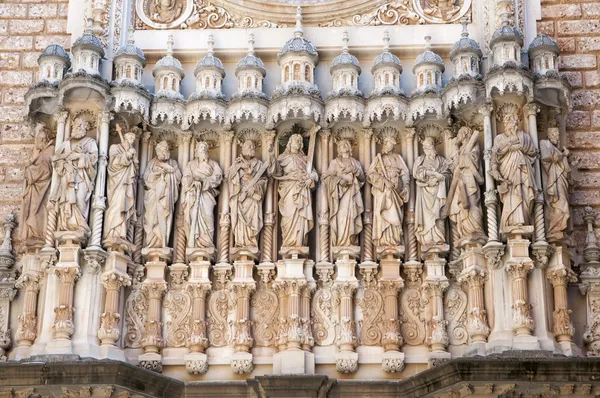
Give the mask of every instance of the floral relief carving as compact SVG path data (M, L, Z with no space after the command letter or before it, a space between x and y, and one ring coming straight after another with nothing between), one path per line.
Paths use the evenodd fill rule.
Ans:
M422 306L421 293L418 287L413 286L409 286L402 291L400 295L401 311L401 330L404 340L407 345L420 345L424 343L426 338L425 331L425 325L423 317L423 310Z
M262 281L259 285L257 292L253 294L251 302L251 308L253 312L253 317L252 334L254 338L256 346L263 346L267 347L276 345L277 329L277 315L279 311L279 307L278 298L269 282Z
M359 336L361 345L374 346L382 344L382 332L381 325L383 313L383 297L380 292L373 288L366 288L363 293L362 298L358 301L358 305L362 310L363 317L360 323L360 332Z
M445 318L448 322L449 344L456 345L466 344L468 339L467 326L467 296L464 291L460 288L460 285L452 284L446 292L444 300L444 312Z

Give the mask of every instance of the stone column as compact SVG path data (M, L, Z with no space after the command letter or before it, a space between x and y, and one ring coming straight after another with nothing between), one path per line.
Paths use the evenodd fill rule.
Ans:
M232 290L237 298L236 319L234 325L234 348L235 352L232 358L231 366L232 370L235 374L250 374L254 368L252 359L252 355L250 351L254 343L251 331L252 322L250 320L250 298L256 288L254 281L250 282L236 282L234 278L231 285Z
M553 286L554 302L553 322L554 324L553 331L558 342L572 343L574 332L575 331L570 318L571 311L568 307L567 291L568 283L573 283L577 282L577 278L574 272L568 268L562 268L554 270L548 270L547 276Z
M384 314L382 344L384 351L382 355L382 366L384 371L390 373L400 373L404 368L404 354L400 350L403 344L403 340L400 329L401 322L399 318L398 299L398 295L404 285L403 281L399 276L400 264L400 260L396 260L397 262L396 268L398 269L398 278L393 279L384 277L379 281L378 286L379 290L382 294L384 301Z
M478 111L483 115L484 121L484 163L486 172L485 175L485 185L484 202L486 210L487 222L488 241L484 248L484 252L491 269L496 269L501 267L500 261L504 253L504 246L500 241L498 219L498 206L499 204L497 192L495 186L495 180L489 172L491 168L490 164L491 160L491 153L493 145L492 116L494 109L493 104L489 103L482 106Z
M271 177L268 182L265 198L265 212L262 242L262 246L260 264L264 266L273 266L273 258L274 248L276 241L274 233L276 216L274 208L274 181ZM273 147L276 134L276 131L272 130L267 130L262 136L262 160L268 163L270 155L270 149Z
M317 213L319 244L319 255L317 268L324 268L333 267L331 260L329 220L328 203L324 186L320 181L317 187ZM316 159L320 164L321 172L327 169L331 160L329 148L331 136L331 131L328 129L319 131L321 155L320 159Z
M340 351L336 353L335 358L337 371L345 374L357 372L358 368L358 353L354 352L358 344L358 340L356 334L356 326L354 318L354 294L358 286L358 281L338 281L337 278L334 284L334 289L340 297L340 329L336 340L336 344Z
M100 120L98 150L99 148L97 171L93 197L90 224L92 232L86 252L104 252L101 246L102 234L103 218L106 207L106 182L108 159L109 129L109 124L112 117L110 111L105 111L100 114Z
M230 232L231 222L229 212L229 196L228 181L223 179L220 196L220 204L219 209L220 219L219 223L218 244L217 266L220 265L230 267L229 261L230 239ZM221 166L225 174L232 163L232 144L234 136L234 131L228 131L222 133L220 136L220 143L221 155L220 159L223 159Z
M175 207L176 221L175 225L178 226L174 231L174 240L175 244L174 257L174 265L185 265L186 259L186 237L183 228L183 214L181 214L181 202L182 198L180 197L177 202ZM190 146L192 134L187 132L178 136L178 163L183 173L183 171L190 159Z
M60 282L58 306L54 310L55 314L54 329L54 339L61 340L61 348L65 349L65 353L70 353L71 348L70 339L74 332L74 304L73 295L75 282L80 277L80 269L78 265L71 266L55 267L55 273L58 277Z
M17 349L20 347L30 347L37 336L37 299L40 286L41 275L27 273L23 273L15 283L15 287L22 291L23 299L23 309L22 313L19 317L19 325L16 334ZM23 356L17 355L17 360L29 356L25 353Z
M134 239L133 243L135 247L133 254L133 260L136 265L142 263L142 251L144 231L143 227L144 189L143 182L143 178L138 178L138 186L136 196L136 203L137 221L135 225ZM149 149L150 133L146 131L142 133L141 142L141 149L138 153L140 157L140 167L139 175L143 177L149 158Z
M120 321L121 317L120 310L120 298L121 288L127 286L131 286L131 277L125 273L114 271L105 272L101 277L101 284L106 290L105 302L104 307L104 311L101 316L101 325L98 334L102 346L110 346L115 347L116 343L119 339L121 334L120 329Z
M371 186L369 182L365 181L363 192L364 192L364 209L365 209L363 217L363 244L362 263L374 263L374 247L372 235L372 227L373 219L372 204L373 200L371 192ZM373 129L362 129L360 136L362 139L361 145L364 149L364 152L362 165L365 172L369 169L372 160L371 157L371 150L373 139Z
M302 349L305 351L310 352L315 344L314 338L312 332L311 309L311 299L316 289L316 282L312 277L312 271L314 263L312 260L307 260L305 264L305 268L309 268L311 278L307 280L307 284L303 288L301 292L301 298L300 319L302 331Z
M411 171L410 176L410 191L407 214L406 221L408 228L407 240L408 242L408 261L406 261L405 266L414 267L420 267L420 263L418 259L417 243L415 229L415 210L416 188L414 178ZM407 156L407 165L410 171L413 167L416 153L415 149L417 144L415 139L416 133L415 128L406 128Z

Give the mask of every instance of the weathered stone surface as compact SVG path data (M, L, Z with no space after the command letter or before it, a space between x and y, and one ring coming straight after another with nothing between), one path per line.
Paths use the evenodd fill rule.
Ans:
M581 169L600 169L600 152L587 152L578 150L576 151L572 151L572 157L577 160L578 164Z
M22 122L24 119L23 106L0 106L0 122Z
M592 113L592 126L595 127L600 127L600 110L594 110Z
M600 205L600 191L596 190L591 191L576 191L571 193L569 202L573 205L588 206L596 206Z
M24 96L28 89L26 88L9 88L4 91L2 100L4 104L15 104L24 102Z
M557 41L561 53L575 52L576 48L576 43L575 38L558 38Z
M596 55L588 54L578 54L576 55L567 55L559 56L558 64L560 69L592 69L596 68Z
M39 33L44 30L44 20L14 20L10 22L9 28L11 34L30 34Z
M595 3L583 4L582 3L583 16L587 18L599 17L600 15L600 5L596 1Z
M27 125L23 124L2 124L0 127L0 140L3 142L20 142L24 141L33 142L33 136L32 131Z
M70 43L70 36L38 36L35 40L35 50L44 50L48 45L55 44L61 45L64 48L68 48Z
M29 50L33 48L33 37L17 36L12 36L8 36L0 37L0 50Z
M600 37L581 37L577 39L578 47L579 51L586 52L599 51L600 49Z
M582 87L583 83L582 78L582 73L580 72L562 72L563 74L567 79L573 88L578 88Z
M542 33L550 36L554 36L555 32L554 23L553 21L549 21L547 22L539 22L537 23L537 27L538 33Z
M23 68L33 68L37 67L37 60L39 56L40 52L27 52L22 55L23 59L22 64Z
M592 33L597 32L600 27L600 21L596 20L580 20L576 21L557 21L557 31L560 37L561 36L580 35L584 35Z
M579 129L591 126L590 125L590 111L574 111L570 112L567 118L567 127L571 129Z
M28 16L31 18L47 18L56 17L58 12L58 4L33 4L29 6L29 12Z
M67 24L65 20L57 19L55 20L46 20L46 31L49 33L66 33L66 30Z
M20 54L18 53L0 53L0 68L5 69L15 69L19 67Z
M21 183L2 183L0 186L0 202L9 202L18 203L21 198L23 188Z
M22 17L20 18L27 17L27 5L17 4L0 4L0 18L5 18L9 19Z
M589 72L585 72L584 76L585 82L586 87L596 87L600 86L600 73L597 71L587 71Z
M552 19L577 18L582 15L581 6L578 4L562 4L558 5L549 5L542 7L542 19Z
M590 108L595 106L600 103L600 90L575 90L573 93L573 106L578 107Z
M33 72L27 71L0 71L0 85L19 86L25 86L30 85L33 81Z
M31 154L32 149L32 145L28 144L6 144L1 146L0 147L0 164L14 165L17 164L25 164L27 160Z

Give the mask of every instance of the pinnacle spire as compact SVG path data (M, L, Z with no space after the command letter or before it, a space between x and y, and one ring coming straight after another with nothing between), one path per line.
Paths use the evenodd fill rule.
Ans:
M167 44L167 56L173 56L174 37L173 36L171 33L168 37Z
M93 28L95 20L91 17L88 17L87 20L87 25L85 29L84 33L89 34L93 34Z
M432 36L428 35L424 38L426 43L425 47L426 51L430 51L432 47L431 46L431 37Z
M296 18L296 24L294 34L295 37L301 37L303 36L302 17L302 10L300 6L297 7Z
M468 20L467 18L463 18L460 22L462 26L462 30L461 35L463 37L469 37L468 26Z
M348 53L349 49L348 48L349 40L348 31L346 30L344 30L342 38L343 44L342 52L344 53Z
M208 35L208 56L213 56L214 54L214 37L212 33Z
M134 36L135 30L132 24L128 29L128 44L132 44L132 46L135 42Z
M255 54L254 45L255 41L254 34L252 33L249 34L248 45L248 54L249 56L253 56Z
M389 46L390 38L389 33L386 29L386 31L384 31L383 43L384 41L383 49L384 47L384 52L389 52L390 50L390 44Z

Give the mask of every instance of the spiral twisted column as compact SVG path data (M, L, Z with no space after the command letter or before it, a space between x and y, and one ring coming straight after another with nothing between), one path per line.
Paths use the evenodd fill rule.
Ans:
M274 230L275 226L276 214L274 210L274 181L270 178L268 182L265 198L265 210L264 225L262 233L262 246L260 262L263 263L273 263L273 257L275 242ZM262 159L266 162L270 161L270 157L274 150L273 148L276 131L272 130L267 130L262 135Z
M331 259L331 255L329 221L328 203L324 186L321 180L318 186L317 201L317 210L319 245L319 263L330 263ZM331 159L331 154L329 149L331 140L331 132L329 129L319 130L321 156L316 160L321 163L319 164L321 172L325 171L329 166Z
M415 159L416 138L416 129L411 127L405 130L407 145L407 165L410 171L410 193L407 214L408 238L408 260L412 262L418 261L418 250L415 227L415 202L416 188L414 179L412 175L412 171Z
M176 216L175 242L176 242L174 250L174 263L185 263L186 247L186 235L184 231L184 224L183 215L181 209L181 195L176 204L175 212ZM191 133L184 133L178 137L178 161L180 169L183 171L190 159L190 153Z
M94 196L92 203L92 218L90 224L92 232L89 247L97 249L101 249L102 231L104 213L106 209L106 182L108 159L109 124L113 117L109 111L105 111L100 114L99 158L98 162Z
M229 264L230 238L230 228L231 224L229 212L229 189L227 179L223 179L220 198L220 208L218 246L218 263L223 264ZM223 133L219 136L220 140L220 149L221 155L220 159L223 159L221 166L224 171L225 176L232 162L232 146L234 135L234 131L228 131Z
M372 214L373 200L371 192L371 186L367 179L364 186L364 203L365 211L364 215L363 252L362 262L372 262L374 259L374 247L372 235L373 228L372 224L373 216ZM362 145L364 146L363 161L363 170L368 170L372 160L372 153L374 145L373 129L363 129L361 133L362 137Z
M143 246L143 239L144 235L143 224L143 205L144 189L142 177L148 162L149 150L150 133L146 130L141 137L141 149L138 153L140 157L140 177L138 181L137 198L136 202L137 220L135 227L133 244L134 242L135 247L133 255L133 260L135 264L141 264L142 260L142 255L141 251Z

